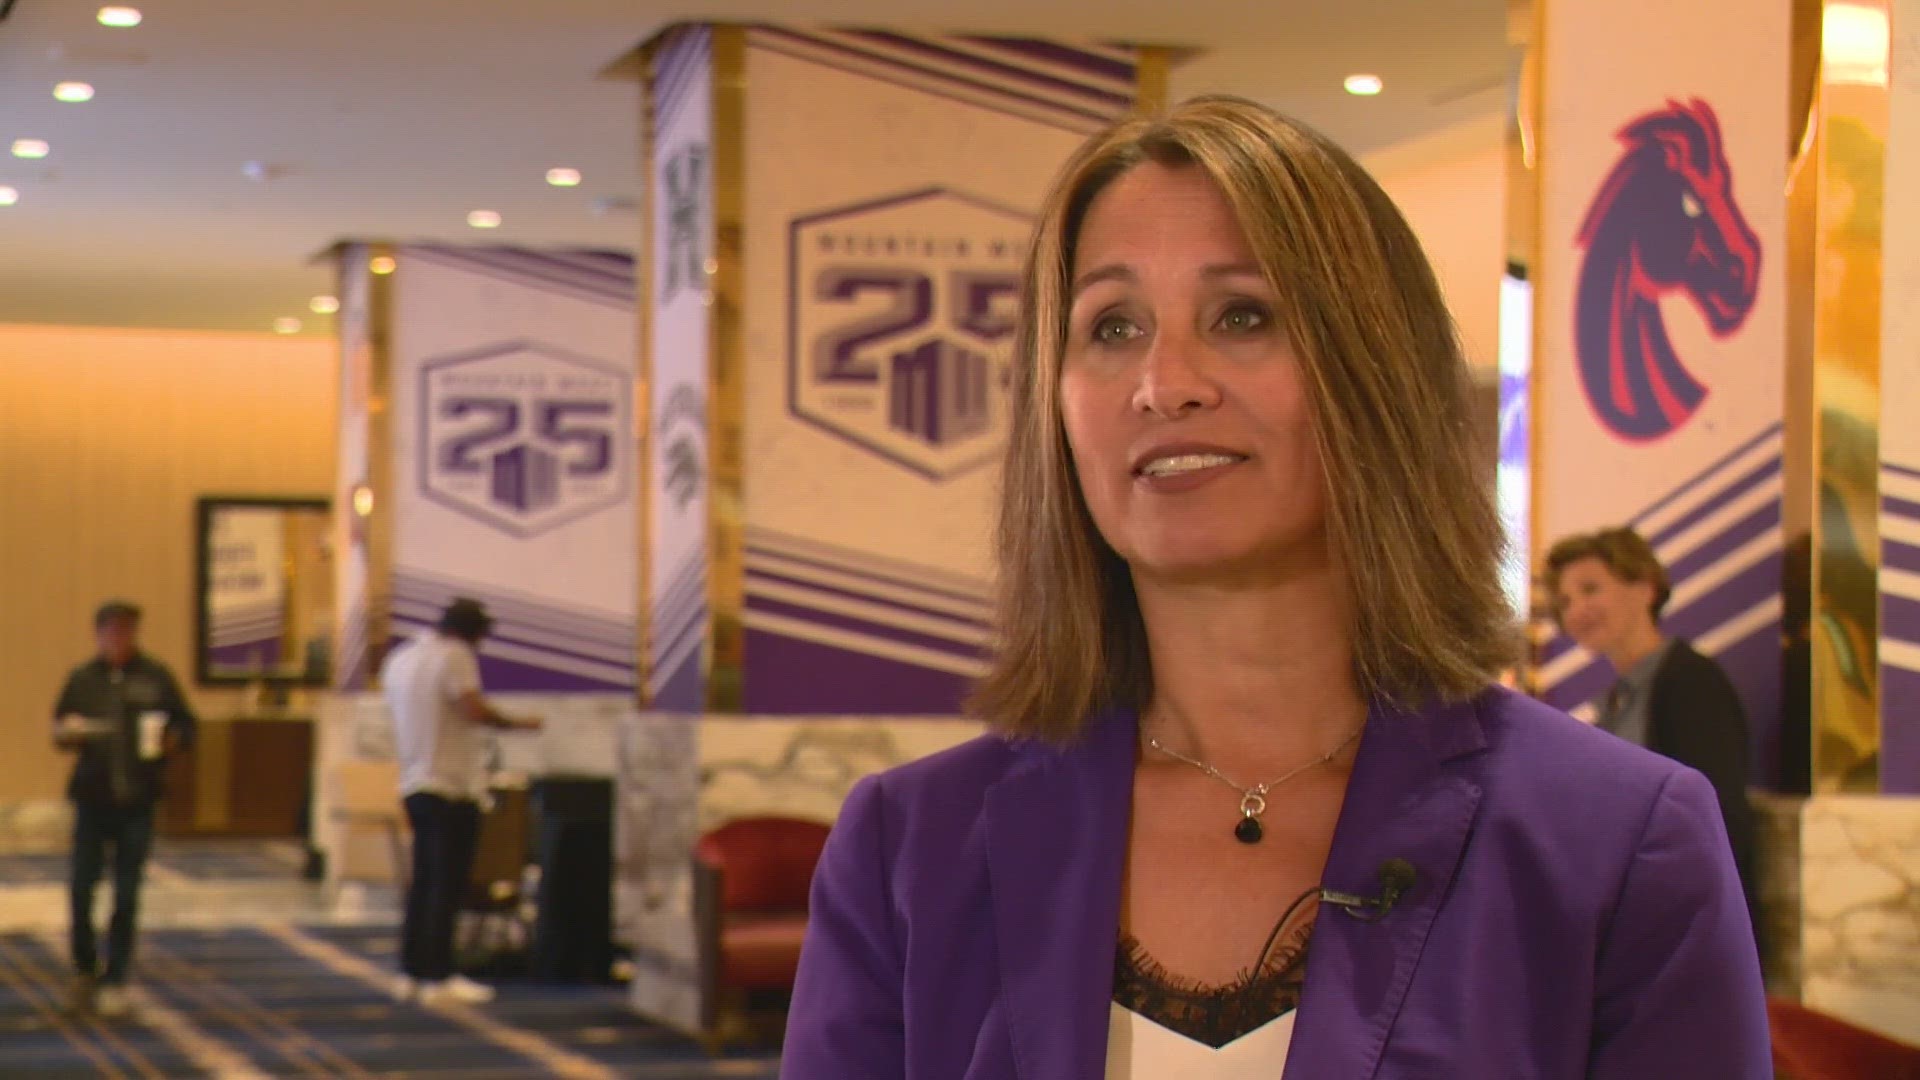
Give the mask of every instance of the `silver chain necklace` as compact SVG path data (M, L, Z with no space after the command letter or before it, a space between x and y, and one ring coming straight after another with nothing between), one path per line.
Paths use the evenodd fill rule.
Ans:
M1267 809L1266 795L1300 774L1326 763L1356 740L1364 727L1356 729L1344 740L1319 758L1297 767L1277 779L1248 788L1229 778L1212 765L1169 749L1155 737L1148 738L1149 747L1167 756L1196 768L1241 794L1240 808L1242 819L1233 830L1235 838L1248 845L1257 843L1263 838L1264 830L1258 819Z

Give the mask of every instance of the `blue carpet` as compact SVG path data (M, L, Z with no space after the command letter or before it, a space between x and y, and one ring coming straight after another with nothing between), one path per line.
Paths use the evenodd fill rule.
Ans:
M300 876L300 864L277 855L261 843L233 843L163 839L157 843L149 864L149 881L156 866L162 874L172 873L196 882L296 881ZM63 884L68 880L69 857L65 852L54 854L0 854L0 886Z
M264 929L170 930L147 933L139 959L141 989L160 1007L116 1022L65 1018L58 1011L66 993L66 965L55 942L43 935L0 935L0 1078L207 1077L209 1053L236 1058L256 1075L275 1077L455 1077L482 1080L558 1075L554 1061L571 1062L577 1075L610 1077L773 1080L778 1064L770 1053L711 1058L692 1042L631 1014L619 989L505 983L495 1003L476 1009L434 1010L392 1001L370 977L393 970L394 933L386 928L302 928L279 935Z

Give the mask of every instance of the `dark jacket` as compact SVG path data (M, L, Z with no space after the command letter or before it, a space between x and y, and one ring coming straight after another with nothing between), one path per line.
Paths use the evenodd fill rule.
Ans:
M1716 792L1739 872L1750 904L1755 896L1753 815L1747 797L1750 743L1746 714L1735 687L1720 666L1683 640L1674 641L1654 677L1648 708L1648 748L1705 774Z
M139 716L148 711L166 712L168 733L183 749L192 746L198 722L186 703L176 679L162 663L138 653L118 672L100 657L78 666L68 677L54 709L54 720L72 714L117 725L113 735L87 739L80 745L66 796L75 803L137 805L152 805L161 798L166 756L143 762L138 755ZM117 794L114 782L116 758L125 770L126 788Z

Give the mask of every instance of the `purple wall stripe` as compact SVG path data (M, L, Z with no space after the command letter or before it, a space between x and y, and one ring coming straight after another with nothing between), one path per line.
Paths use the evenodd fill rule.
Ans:
M585 284L566 275L534 269L526 266L504 265L492 260L477 258L455 258L440 254L430 254L418 248L403 251L403 257L411 257L421 261L536 290L598 304L616 306L632 306L637 302L634 292L614 289L597 284Z
M612 669L605 673L611 678L615 671L630 672L636 668L635 658L629 654L624 660L610 660L604 655L556 647L543 641L531 640L507 627L497 627L484 643L506 645L563 661L576 661L580 664ZM396 628L404 626L416 632L428 632L433 624L396 613L393 621Z
M1910 703L1920 701L1920 673L1886 665L1881 672L1881 693L1883 702L1909 703L1904 709L1889 709L1882 706L1880 792L1884 795L1920 795L1920 721Z
M1920 503L1897 498L1893 496L1883 495L1881 499L1881 510L1882 514L1894 517L1920 520Z
M1777 437L1782 430L1782 424L1775 423L1738 447L1664 497L1634 516L1631 520L1637 524L1656 514L1712 479L1723 469L1767 440Z
M1779 594L1782 570L1782 556L1775 554L1762 559L1680 609L1674 610L1662 620L1663 629L1670 635L1692 639L1702 636Z
M766 559L778 559L782 564L778 572L792 573L785 564L795 564L854 577L877 584L937 598L989 606L990 602L984 589L979 594L926 584L898 574L870 569L815 555L793 553L759 546L750 542L746 548L749 570L756 570L767 566Z
M983 656L984 650L939 636L901 629L842 614L822 611L801 605L771 599L750 594L746 598L747 611L784 616L813 625L855 632L890 642L916 646L958 657L971 659Z
M1108 88L1048 75L1025 68L990 60L937 44L937 40L920 39L886 31L866 30L851 33L883 46L890 45L902 51L933 59L964 65L989 77L1024 83L1041 92L1065 93L1091 107L1109 109L1116 113L1124 111L1132 106L1134 99L1131 94L1120 93Z
M743 707L749 714L822 714L951 716L959 714L972 682L966 677L796 639L749 627L745 633L746 677L743 689Z
M954 91L965 81L914 74L895 62L775 30L757 33L752 46L809 63L834 69L985 110L1082 135L1089 134L1106 126L1111 119L994 88L965 88L981 97L968 97ZM852 59L837 60L810 50L817 49L852 54ZM853 58L884 66L881 70L855 65ZM893 68L899 73L889 76L884 68ZM798 39L794 42L781 41L781 37Z
M705 711L705 682L702 671L701 653L696 650L687 655L675 669L653 683L649 697L649 708L657 711L698 713Z
M881 48L863 48L844 41L778 27L768 28L770 33L855 58L884 64L908 74L983 93L988 93L1097 123L1106 123L1116 118L1116 112L1099 109L1079 100L1062 100L1057 96L1048 96L1034 89L1019 90L982 78L967 77L921 63Z
M1920 645L1920 600L1883 592L1880 597L1881 611L1881 634L1884 639Z
M1779 773L1777 750L1781 723L1781 647L1778 622L1771 622L1738 641L1723 647L1714 657L1738 690L1747 715L1752 775L1756 784L1764 785L1776 783Z
M1782 522L1782 506L1778 500L1771 500L1684 555L1672 561L1667 568L1670 581L1681 584L1718 564L1742 546L1765 536L1770 532L1778 536ZM1778 591L1779 583L1776 579L1773 591Z
M706 611L701 609L695 612L695 617L686 620L674 627L661 627L653 640L653 649L650 655L650 661L656 664L664 663L678 652L687 649L696 641L703 641L707 631Z
M495 612L495 635L512 637L556 651L588 656L601 656L614 663L629 662L638 637L637 627L626 627L616 633L600 634L575 632L534 621L506 618ZM431 626L437 623L443 605L425 605L397 599L392 607L396 615L403 615L412 621Z
M1916 573L1920 573L1920 546L1893 540L1883 540L1882 568Z
M667 584L660 595L655 598L652 607L651 618L654 623L678 623L688 618L690 613L704 607L706 599L706 581L704 560L693 560L679 571Z
M1714 513L1782 473L1782 458L1773 458L1741 477L1724 490L1714 495L1661 531L1647 537L1649 543L1657 548Z
M1137 77L1137 64L1124 61L1094 52L1044 40L982 36L967 36L965 40L999 49L1006 52L1081 70L1091 75L1114 81L1133 83Z
M1883 460L1880 467L1885 471L1920 480L1920 467L1912 467L1890 461Z
M495 618L536 624L587 636L633 633L632 620L531 601L516 593L474 584L427 582L410 576L396 577L395 598L418 604L443 607L456 596L466 596L483 601Z
M711 70L704 51L698 53L688 50L685 55L669 65L664 65L655 80L655 102L654 131L659 132L669 129L695 95L706 92Z
M469 263L511 272L542 276L556 283L615 296L633 296L637 279L631 256L622 255L619 263L611 263L605 260L584 262L572 257L576 253L548 252L532 249L496 246L479 246L464 248L423 244L406 247L408 252L458 263Z
M631 693L633 684L598 680L575 674L557 671L483 653L480 658L483 685L488 692Z
M843 598L884 607L919 617L939 620L950 624L960 631L990 631L994 628L991 619L958 616L946 611L930 609L906 603L890 598L873 595L835 586L815 583L808 580L756 569L749 566L747 573L747 587L749 596L753 595L755 582L794 586Z

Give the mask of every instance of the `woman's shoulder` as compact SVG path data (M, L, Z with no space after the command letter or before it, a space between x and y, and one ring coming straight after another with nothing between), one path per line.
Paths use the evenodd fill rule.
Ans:
M1495 803L1542 827L1592 831L1611 823L1637 830L1660 794L1677 781L1685 785L1692 769L1574 718L1557 708L1508 690L1496 689L1481 697L1477 710L1485 741L1485 751L1479 764L1483 785Z
M905 807L933 804L952 810L983 801L988 790L1011 773L1031 764L1036 758L1061 752L991 732L877 773L863 781L873 796L892 806Z

